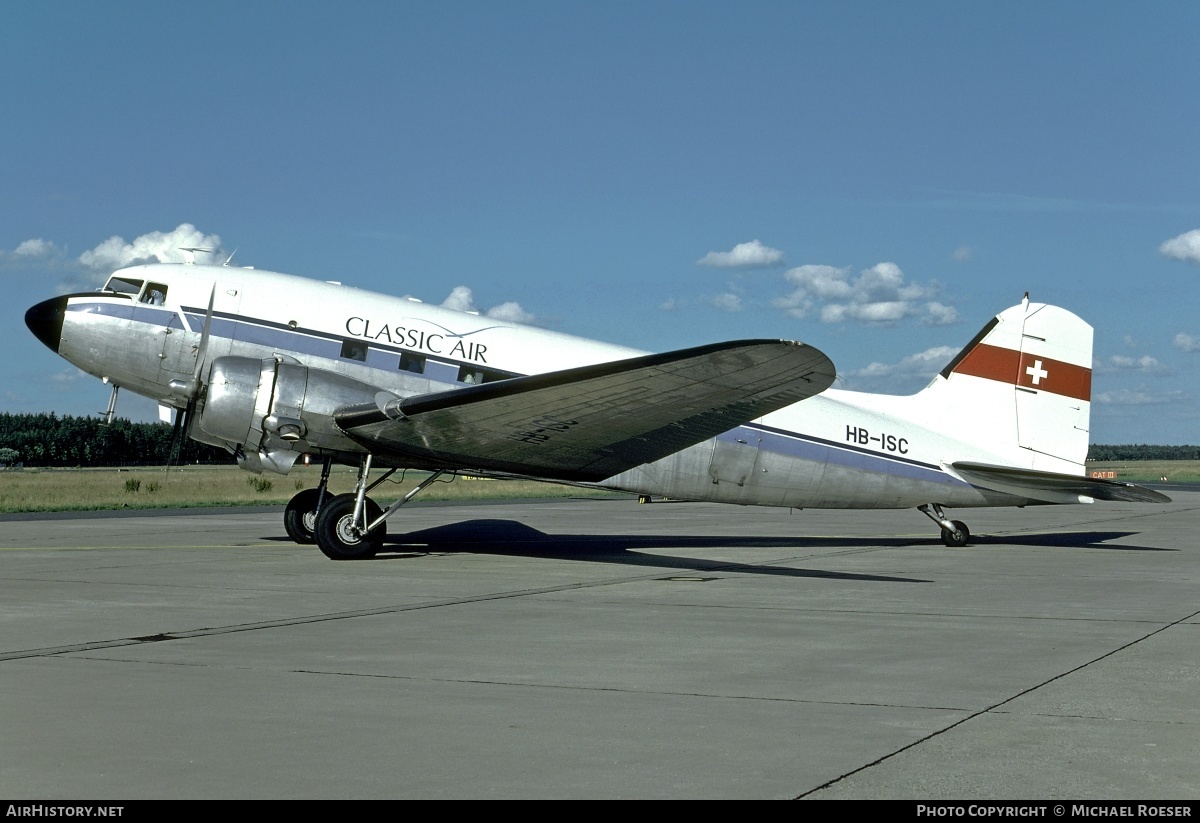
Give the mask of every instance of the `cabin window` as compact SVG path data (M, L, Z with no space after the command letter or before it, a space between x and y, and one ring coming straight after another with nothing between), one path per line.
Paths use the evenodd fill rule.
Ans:
M346 359L365 362L367 354L367 346L365 342L355 339L345 339L342 344L341 349L341 357Z
M408 352L402 352L400 356L399 369L416 374L423 374L425 370L426 356Z
M144 281L129 279L113 275L107 282L101 291L109 292L131 296L137 295L141 290Z
M140 298L140 302L152 305L164 305L167 291L167 286L162 284L154 283L148 283L142 293Z

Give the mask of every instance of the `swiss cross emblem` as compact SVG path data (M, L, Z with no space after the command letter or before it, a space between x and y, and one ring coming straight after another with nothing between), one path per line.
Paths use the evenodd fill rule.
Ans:
M1035 360L1033 365L1024 370L1030 376L1032 384L1036 386L1039 385L1041 380L1047 378L1049 373L1043 366L1043 360Z

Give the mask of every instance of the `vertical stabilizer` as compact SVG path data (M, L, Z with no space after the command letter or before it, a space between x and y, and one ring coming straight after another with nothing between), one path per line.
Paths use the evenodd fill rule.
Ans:
M976 421L987 436L1004 439L1028 453L1028 466L1038 466L1040 454L1082 466L1088 451L1093 328L1072 313L1058 307L1025 301L997 315L941 373L936 392L963 413L978 414Z

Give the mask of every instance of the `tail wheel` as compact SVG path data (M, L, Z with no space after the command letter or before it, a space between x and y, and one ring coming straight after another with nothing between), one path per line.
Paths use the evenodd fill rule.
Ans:
M317 505L320 498L320 489L307 489L298 493L289 501L284 514L284 527L289 537L298 544L311 544L315 542L315 527L317 512Z
M353 526L353 516L356 499L355 494L349 493L336 496L326 501L317 514L314 531L315 540L322 553L333 560L362 559L374 556L382 546L386 531L386 524L382 524L367 534L361 536ZM364 521L369 524L382 514L380 507L369 498L364 499Z
M970 535L969 529L965 523L961 521L956 520L951 522L953 529L942 528L941 535L944 544L949 547L962 547L967 545Z

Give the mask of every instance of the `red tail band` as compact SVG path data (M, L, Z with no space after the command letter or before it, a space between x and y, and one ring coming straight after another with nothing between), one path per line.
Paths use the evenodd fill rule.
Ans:
M1045 391L1090 402L1092 369L1034 354L980 343L955 365L953 372L997 381L1038 391Z

